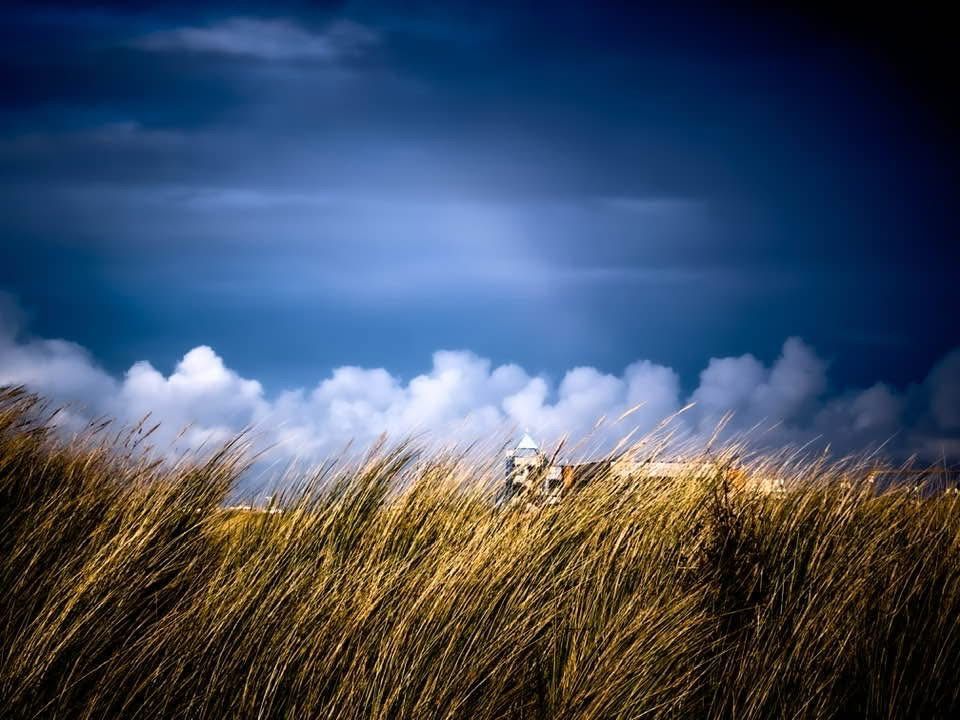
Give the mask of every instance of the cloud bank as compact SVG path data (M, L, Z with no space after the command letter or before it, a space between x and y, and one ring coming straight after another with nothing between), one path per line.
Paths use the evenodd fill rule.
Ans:
M211 347L199 346L187 352L168 375L145 360L136 363L119 379L101 369L87 350L71 341L25 337L16 306L8 300L0 304L0 384L22 384L68 407L61 420L68 429L79 429L92 418L108 416L129 424L147 415L162 424L154 441L171 449L220 442L251 426L277 459L317 461L336 453L351 442L362 448L384 433L396 439L416 434L442 442L468 442L506 436L510 431L526 427L547 442L567 434L576 439L591 433L600 418L607 418L598 438L610 442L633 431L642 433L654 429L664 418L693 403L672 425L680 436L693 440L709 438L725 413L735 413L726 431L733 435L749 430L752 443L777 447L811 442L820 449L829 444L837 453L856 452L886 443L884 451L898 458L915 453L925 461L960 455L960 350L950 353L920 382L902 391L881 384L865 389L830 393L826 362L799 338L786 339L779 357L768 366L752 355L709 359L693 392L686 394L675 370L643 359L629 365L618 375L587 367L570 368L557 382L513 364L498 365L469 351L437 351L428 370L406 380L383 368L339 367L310 387L269 394L258 380L241 377Z

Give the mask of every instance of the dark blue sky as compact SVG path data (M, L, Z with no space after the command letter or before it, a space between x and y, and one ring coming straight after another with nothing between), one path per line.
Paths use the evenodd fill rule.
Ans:
M690 388L708 358L751 352L770 362L788 336L802 336L831 363L831 381L841 387L918 381L960 338L957 316L956 117L949 106L956 89L946 19L932 15L762 10L748 6L708 10L682 4L668 10L595 3L414 3L256 4L33 4L8 10L0 35L0 286L18 299L36 336L71 338L116 374L145 357L167 372L190 347L210 345L238 371L274 389L310 384L339 364L383 367L407 377L424 368L438 348L459 348L549 374L582 364L616 372L639 357L672 366Z

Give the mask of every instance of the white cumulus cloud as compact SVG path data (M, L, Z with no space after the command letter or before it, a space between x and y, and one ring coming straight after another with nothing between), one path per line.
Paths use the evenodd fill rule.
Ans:
M755 427L754 442L776 445L820 441L843 453L885 443L892 454L917 453L928 460L960 450L957 408L960 383L960 352L949 354L924 381L902 392L881 384L828 396L827 365L808 345L796 338L787 339L779 356L769 367L752 355L709 359L693 392L685 394L678 374L671 368L641 359L615 375L590 367L575 367L555 381L512 364L494 366L489 360L467 351L437 351L427 371L405 380L382 368L339 367L310 387L268 394L259 381L239 375L209 346L193 347L167 375L146 361L136 362L120 379L105 372L82 346L63 340L25 337L15 304L0 301L0 384L23 384L57 403L69 404L62 421L73 431L92 418L109 416L130 424L150 413L151 421L162 423L154 444L172 449L220 442L248 427L280 459L321 460L352 442L362 448L384 433L397 440L415 434L441 442L468 442L506 437L506 432L526 428L548 442L567 434L575 441L593 431L601 416L607 423L596 435L610 443L632 431L645 432L690 403L695 405L672 421L678 435L690 439L710 437L722 416L735 413L727 431L733 435Z

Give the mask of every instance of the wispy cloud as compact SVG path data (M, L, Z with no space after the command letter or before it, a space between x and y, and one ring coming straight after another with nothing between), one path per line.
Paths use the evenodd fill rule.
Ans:
M193 52L246 57L270 61L308 60L333 61L358 55L377 43L378 35L372 29L348 20L336 21L320 31L315 31L288 19L272 19L249 17L234 17L204 26L188 26L152 32L137 39L133 45L145 50L157 52Z

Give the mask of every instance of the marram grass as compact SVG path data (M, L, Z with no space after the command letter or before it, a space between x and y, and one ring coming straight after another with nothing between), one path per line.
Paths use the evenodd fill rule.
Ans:
M21 390L0 393L0 715L5 718L701 718L956 717L960 700L960 507L955 493L924 499L906 491L876 495L850 479L849 466L770 459L764 472L790 473L787 492L769 495L738 491L702 473L666 483L628 483L601 476L562 503L533 512L495 506L491 483L455 457L421 457L409 446L374 452L364 462L331 467L294 483L272 513L225 509L225 500L243 467L239 443L205 459L169 465L152 462L138 449L136 431L106 442L93 436L65 444L48 431L42 404Z

